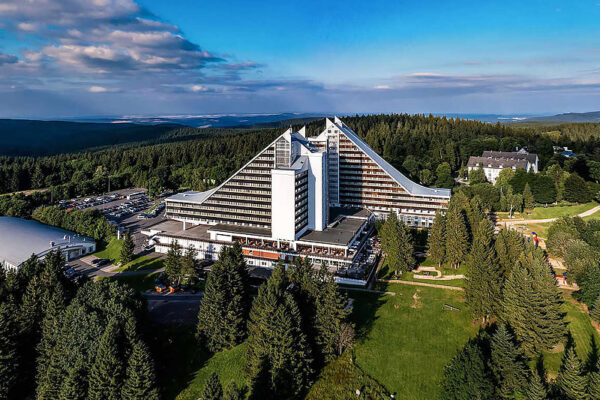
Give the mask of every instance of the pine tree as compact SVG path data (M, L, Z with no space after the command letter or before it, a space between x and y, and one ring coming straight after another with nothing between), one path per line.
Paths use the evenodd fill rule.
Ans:
M253 382L252 391L254 397L258 398L255 393L259 391L275 398L296 399L308 387L312 373L312 354L306 336L302 330L302 319L298 305L292 295L288 290L289 284L283 265L278 265L274 270L270 279L259 288L258 296L254 301L250 314L249 329L249 337L247 343L247 369L250 380Z
M226 387L224 391L223 400L243 400L243 396L242 396L241 392L234 381L232 381Z
M122 398L130 400L156 400L159 398L156 386L156 381L153 361L146 346L142 341L138 339L132 344L132 350L127 363L126 376L123 384L122 393Z
M545 261L535 259L525 267L522 261L516 263L504 287L503 308L503 319L509 323L526 353L533 354L553 347L563 338L566 332L566 325L562 309L562 299L553 277L549 272L549 268Z
M495 248L499 263L501 267L501 271L503 279L506 279L513 267L517 262L523 250L523 236L514 230L504 229L497 235L495 243Z
M221 383L217 375L214 371L209 377L205 385L204 389L200 398L202 400L221 400L223 397L223 391Z
M58 398L60 400L85 400L87 391L86 382L84 378L86 375L85 364L81 358L78 358L74 366L68 371L68 375L64 380Z
M498 315L500 308L502 279L501 281L501 275L493 246L493 228L487 219L480 222L476 231L477 232L472 247L471 252L467 258L467 277L465 289L466 301L470 308L475 318L482 318L484 323L488 321L490 317Z
M525 395L527 400L548 400L548 393L547 388L544 382L536 370L534 370L529 380L527 387L525 391Z
M129 230L127 230L124 235L122 246L120 254L120 259L121 265L127 264L133 260L134 252L134 243L131 234Z
M386 260L390 269L394 271L398 274L412 270L415 262L413 255L413 247L411 237L405 225L399 221L396 212L391 212L388 216L386 221L382 227L381 232L381 237L382 249L386 256Z
M587 391L590 400L600 399L600 361L596 366L595 370L588 372Z
M213 266L207 279L204 297L199 309L197 331L198 335L204 342L208 349L215 351L232 347L240 343L246 337L247 331L246 323L249 310L249 291L247 271L240 244L236 244L232 247L224 247L219 255L219 259Z
M99 342L95 359L90 371L88 396L89 400L120 400L123 376L123 362L120 355L119 342L121 335L118 323L115 319L111 319L108 324Z
M181 276L180 272L181 270L181 259L182 257L180 248L178 242L175 240L173 240L170 245L165 262L165 272L169 281L174 284L179 284Z
M445 232L446 218L438 209L435 216L428 241L430 258L438 265L438 268L440 268L445 259L446 253L446 236Z
M197 256L197 250L191 245L186 251L181 260L181 267L180 272L181 278L185 281L189 281L195 277L196 273L196 268L197 262L196 258Z
M16 324L14 320L15 314L15 308L7 301L3 301L0 305L0 399L6 399L10 398L10 393L17 381L19 365L17 343L16 339L18 333Z
M442 382L442 389L441 400L452 400L493 399L494 389L491 379L485 367L484 357L480 348L475 341L470 341L458 353L445 368L444 373L444 378Z
M595 322L600 323L600 296L598 296L596 300L594 302L589 312L590 316Z
M586 386L586 377L584 374L582 363L578 357L573 346L570 346L565 352L562 364L560 368L556 382L559 390L561 394L561 398L567 400L582 400L587 399Z
M523 192L523 200L524 208L528 210L530 210L534 208L535 204L535 199L531 190L529 183L526 183Z
M462 209L455 203L451 203L446 216L446 258L447 260L453 268L458 268L467 254L469 245L468 242L468 233Z
M514 398L516 392L521 392L527 383L527 379L528 369L525 356L523 352L515 343L513 336L504 324L500 324L494 333L491 338L491 355L490 368L494 376L497 383L497 393L501 398L510 399Z

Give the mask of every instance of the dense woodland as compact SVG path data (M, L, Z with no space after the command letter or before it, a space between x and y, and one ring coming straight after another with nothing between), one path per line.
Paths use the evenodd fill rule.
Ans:
M64 259L59 252L48 254L42 262L32 257L17 272L0 269L0 399L115 399L158 399L159 393L156 385L153 358L147 345L146 308L145 300L135 290L107 280L93 282L83 279L75 283L64 276Z
M168 188L188 187L200 191L221 182L281 133L281 129L212 129L178 128L160 139L170 142L150 145L134 144L115 146L102 150L42 157L0 157L0 194L32 189L52 188L51 194L54 199L107 191L109 176L112 189L133 185L148 188L152 191ZM470 155L480 155L483 150L510 150L517 146L525 146L539 154L543 169L557 163L568 172L575 172L586 180L600 180L600 168L593 169L589 162L600 161L600 124L567 124L549 127L522 127L419 115L394 114L350 117L343 120L390 162L413 179L427 185L450 187L455 183L449 177L461 171ZM552 145L568 146L581 156L569 160L554 155ZM308 135L317 135L323 128L322 120L308 124Z

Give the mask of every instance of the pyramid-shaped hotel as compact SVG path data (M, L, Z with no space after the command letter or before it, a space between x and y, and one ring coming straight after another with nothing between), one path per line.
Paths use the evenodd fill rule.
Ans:
M166 200L166 213L168 220L146 232L156 244L156 252L166 252L174 239L183 249L194 245L200 258L216 259L221 246L241 242L248 266L273 267L280 259L287 263L297 257L308 257L316 263L325 263L337 269L358 268L373 250L368 250L374 220L395 211L406 225L425 228L431 226L436 210L446 210L450 197L450 190L424 187L410 180L387 162L367 145L356 133L336 117L333 121L327 118L324 131L319 136L307 138L304 128L296 132L288 129L221 185L207 192L187 192L174 195Z

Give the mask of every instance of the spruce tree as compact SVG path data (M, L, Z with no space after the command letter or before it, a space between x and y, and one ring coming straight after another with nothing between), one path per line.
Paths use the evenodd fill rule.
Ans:
M250 314L249 327L249 337L247 343L247 371L250 379L253 383L252 389L253 397L257 398L256 391L275 398L297 399L308 388L312 374L312 357L305 333L302 330L303 323L299 308L293 296L288 290L290 286L283 265L278 265L267 282L260 287L258 295L254 301Z
M181 277L181 261L182 257L180 248L178 242L175 240L173 240L170 245L165 262L165 272L170 283L175 284L179 284Z
M515 393L520 392L521 394L527 383L528 369L525 356L523 352L516 344L513 336L505 324L500 324L494 333L491 338L491 353L490 368L495 378L497 390L497 394L502 398L509 399L515 398Z
M382 227L380 235L381 237L382 250L386 255L386 260L388 265L391 270L398 274L412 270L414 267L413 247L410 235L405 225L399 221L396 213L391 211Z
M446 218L439 209L436 213L430 232L428 241L429 253L431 260L438 265L438 268L440 268L445 259L446 253L446 231L445 233Z
M199 309L197 331L198 335L209 350L216 351L232 347L240 343L246 337L247 331L246 323L249 310L249 289L248 276L240 245L236 243L233 247L224 247L219 255L219 259L213 266L207 279L204 297Z
M561 399L570 400L583 400L587 399L586 386L586 377L584 373L582 363L578 357L573 346L570 346L565 352L562 364L560 368L556 382L558 388L561 395Z
M153 361L146 346L142 341L138 339L132 344L132 350L127 363L126 374L122 390L122 398L130 400L156 400L159 398L156 386L156 381Z
M493 228L487 219L480 220L472 247L471 251L467 259L467 277L465 289L466 301L470 308L475 318L482 318L484 323L488 321L490 317L498 315L501 307L501 288L502 284L501 275L493 246Z
M89 389L88 396L89 400L120 400L123 381L123 362L119 349L121 334L118 323L115 319L111 319L108 324L99 342L94 362L91 368L89 379Z
M468 233L464 217L462 210L457 203L451 203L446 216L446 258L447 260L453 268L458 268L463 261L467 254L469 245L468 240Z
M598 296L594 302L589 312L590 316L595 322L600 323L600 296Z
M205 385L204 389L200 398L202 400L221 400L223 397L223 391L221 383L217 375L214 371L209 377Z
M183 281L188 282L195 277L196 273L197 259L196 261L197 254L197 250L191 245L186 251L183 256L181 260L181 265L180 274Z
M17 339L18 329L14 320L15 314L15 307L6 300L0 304L0 399L8 399L17 381L19 368L19 358L17 346Z
M562 308L562 298L553 277L549 272L549 268L545 261L535 259L525 266L522 261L516 263L505 285L503 295L503 319L509 323L526 353L531 354L552 348L563 338L566 332L566 325Z
M544 381L540 376L536 369L535 369L530 377L528 384L525 390L525 398L528 400L548 400L548 391Z
M85 379L86 373L85 363L83 362L82 358L78 358L74 366L69 370L67 375L62 384L58 398L60 400L82 400L86 399L87 388Z
M524 207L526 210L530 210L534 208L535 204L535 199L531 190L529 183L526 183L523 192L523 201Z
M477 342L473 341L469 341L458 353L445 368L442 386L441 400L452 400L493 399L494 391L494 387L486 368L483 354Z
M514 230L504 229L497 236L495 242L495 249L501 269L503 280L507 277L523 251L523 236Z
M121 265L127 264L133 260L134 252L134 243L131 234L129 230L127 230L124 235L122 246L120 254L120 259Z
M587 388L587 392L590 399L600 399L600 371L598 368L600 365L596 365L596 369L588 373Z
M241 392L234 381L231 381L226 387L224 391L223 400L243 400L243 397Z

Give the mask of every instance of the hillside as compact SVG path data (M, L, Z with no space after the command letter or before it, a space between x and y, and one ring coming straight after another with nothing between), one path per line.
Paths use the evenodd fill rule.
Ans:
M596 122L600 122L600 111L594 111L596 112L574 113L565 113L549 116L533 117L520 121L524 123L531 122Z
M0 155L18 156L49 155L53 154L74 152L96 147L110 146L118 144L151 140L167 136L183 126L175 124L147 125L100 123L90 123L55 121L19 120L1 119L0 124Z

